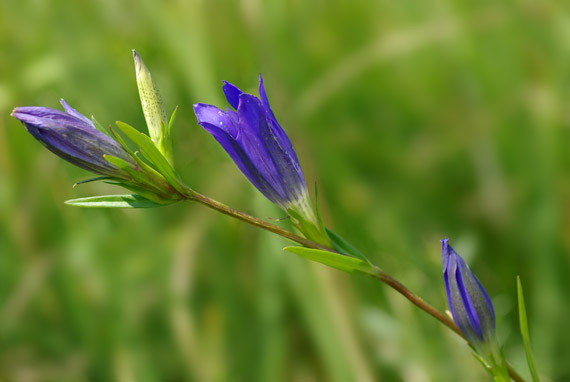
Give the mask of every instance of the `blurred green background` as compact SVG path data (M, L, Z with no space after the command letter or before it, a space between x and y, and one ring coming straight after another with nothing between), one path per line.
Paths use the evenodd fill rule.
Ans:
M132 1L9 0L0 2L0 381L445 381L484 381L489 379L459 338L379 282L314 265L281 250L288 242L191 203L150 210L85 210L64 206L63 201L77 197L123 192L111 186L93 183L71 187L90 175L54 156L33 139L9 114L14 106L37 105L59 108L58 98L107 125L121 119L144 131L144 120L138 98L131 49L136 48L159 84L168 111L180 105L174 134L177 167L191 187L234 207L263 218L283 216L246 181L216 142L196 124L191 105L199 101L224 106L220 81L227 80L256 95L258 72L263 74L273 110L293 141L311 188L317 183L326 221L390 273L439 309L446 309L439 240L446 236L468 262L494 300L499 336L509 360L528 377L517 322L515 276L521 275L525 287L531 334L539 371L553 381L570 381L570 202L570 15L568 7L540 1L302 1L298 0Z

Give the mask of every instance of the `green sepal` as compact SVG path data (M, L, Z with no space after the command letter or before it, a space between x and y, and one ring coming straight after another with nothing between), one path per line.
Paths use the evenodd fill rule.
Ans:
M88 197L69 200L64 202L65 204L78 207L89 208L151 208L163 206L164 204L157 203L147 199L139 195L134 194L130 195L112 195Z
M165 179L160 174L146 163L141 158L138 151L134 152L126 143L122 136L120 134L116 133L114 129L110 126L110 132L112 133L112 137L118 142L137 163L143 170L147 172L157 176L162 179Z
M115 122L122 132L138 146L145 157L149 162L155 166L157 171L164 176L168 183L172 185L176 190L183 194L187 191L185 185L184 187L179 177L171 166L167 159L164 156L157 148L151 138L125 123L119 121Z
M162 205L175 203L180 200L175 200L167 198L164 198L154 192L149 190L130 183L122 182L117 182L116 184L133 192L145 198Z
M365 261L370 264L371 264L364 254L357 249L339 235L334 232L328 228L325 228L326 232L330 239L334 247L334 249L343 254L359 258Z
M166 202L173 202L173 196L177 196L172 189L169 193L165 188L169 187L165 180L160 174L150 167L148 171L142 172L132 169L129 164L120 158L107 155L103 156L108 162L125 171L131 176L135 184L129 181L125 181L115 178L111 181L106 181L106 183L119 185L132 191L150 200L163 204ZM136 185L145 185L144 188Z
M494 378L493 375L492 369L486 362L482 356L478 354L474 348L472 346L472 348L474 352L472 354L475 359L480 363L487 372L488 373L490 377Z
M325 232L326 228L324 225L320 211L318 195L318 190L316 182L315 185L315 206L317 222L320 232Z
M107 128L106 128L100 123L98 121L94 116L91 116L91 120L97 129L101 132L109 136L111 136L110 130Z
M538 382L540 381L535 365L533 357L532 352L530 341L530 337L528 327L528 323L525 304L522 284L518 275L517 278L517 292L518 296L519 316L521 334L525 351L527 363L530 371L533 382Z
M509 375L504 353L502 347L497 351L491 351L489 354L489 360L491 368L491 372L495 381L498 382L510 382L511 380Z
M284 250L298 255L313 261L350 273L362 273L370 275L375 275L374 269L366 262L360 259L341 255L336 253L323 250L302 247L294 246L289 247L285 247Z
M331 245L330 241L324 231L320 231L318 226L312 222L308 221L299 213L292 208L288 208L287 212L292 219L293 222L297 227L303 234L308 239L316 242L327 247Z
M161 122L162 131L165 131L159 145L161 150L164 154L169 163L169 164L173 165L172 144L172 138L171 131L176 119L176 113L178 109L178 106L176 106L170 118L167 127Z
M167 131L167 136L170 140L171 135L171 131L174 124L176 120L176 115L178 108L178 106L176 106L170 118Z
M99 181L103 181L107 180L116 179L116 178L108 176L97 176L99 177L95 177L83 180L75 183L72 187L74 188L79 185L92 182Z
M134 170L126 161L121 158L116 157L109 155L104 154L103 156L105 160L127 173L136 181L148 183L147 180L148 180L144 173Z

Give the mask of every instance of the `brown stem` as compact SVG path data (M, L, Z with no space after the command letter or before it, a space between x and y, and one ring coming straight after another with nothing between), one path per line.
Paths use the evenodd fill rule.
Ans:
M306 247L311 248L324 250L337 253L333 249L326 247L297 235L280 227L232 208L196 192L191 190L186 197L190 200L194 200L203 204L208 207L224 214L273 233L298 243ZM465 338L455 324L453 320L446 315L427 303L420 297L415 294L406 287L400 282L379 268L374 266L376 273L373 277L387 285L399 293L419 308L427 313L439 321L465 340ZM511 378L517 382L526 382L510 365L507 365L507 369Z
M463 338L463 336L451 318L425 302L422 298L416 295L401 283L385 272L377 267L374 268L378 274L372 277L384 283L402 295L415 305L439 321Z
M230 216L247 223L279 235L309 248L319 249L328 251L332 251L331 249L297 235L278 226L247 214L233 209L232 208L199 193L194 192L189 199L199 202L210 208L222 213Z

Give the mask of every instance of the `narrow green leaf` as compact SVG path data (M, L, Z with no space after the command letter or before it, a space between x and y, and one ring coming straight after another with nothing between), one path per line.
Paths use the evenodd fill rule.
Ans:
M336 250L341 253L359 258L365 261L370 264L371 264L364 254L363 254L357 249L349 243L343 238L328 228L325 228L328 235L332 242L335 249Z
M523 290L522 284L518 275L517 278L517 291L518 295L519 315L521 335L522 336L527 362L532 378L533 382L539 382L540 380L538 374L536 370L531 348L527 317L524 299Z
M88 208L146 208L159 207L163 205L149 200L139 195L134 194L132 195L114 195L98 196L74 199L65 201L65 204L73 206Z
M137 145L148 160L155 166L157 171L163 175L167 181L169 183L179 192L184 193L186 190L176 173L162 153L157 148L151 138L125 123L118 121L116 123L123 133Z
M322 250L309 248L292 246L293 247L286 247L283 249L313 261L315 261L334 268L350 273L362 273L371 275L375 274L373 268L366 262L360 259Z

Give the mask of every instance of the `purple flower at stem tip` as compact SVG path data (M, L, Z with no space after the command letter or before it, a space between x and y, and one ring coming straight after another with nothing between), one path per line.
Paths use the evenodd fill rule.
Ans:
M259 98L243 92L233 84L224 81L222 89L231 108L223 110L211 105L198 103L194 105L194 111L199 124L217 140L242 172L259 191L271 201L286 210L293 209L308 219L313 220L313 215L303 174L297 157L289 139L277 121L270 107L263 83L263 78L259 75Z
M442 247L443 274L448 302L453 318L460 331L473 346L484 354L491 352L495 349L495 316L493 306L489 297L475 276L464 261L453 249L448 243L448 239L443 239Z
M107 161L103 155L107 155L120 158L136 169L137 165L127 152L114 140L96 129L92 121L78 112L61 99L61 104L66 112L44 107L18 107L14 109L11 115L22 122L30 134L51 151L60 157L77 166L97 174L120 178L129 179L129 175Z

